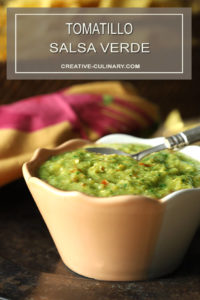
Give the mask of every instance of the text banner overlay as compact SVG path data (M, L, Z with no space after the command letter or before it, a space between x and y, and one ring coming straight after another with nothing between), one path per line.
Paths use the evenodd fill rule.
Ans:
M7 78L11 79L191 79L191 8L131 8L127 9L115 8L76 8L8 8L8 15Z

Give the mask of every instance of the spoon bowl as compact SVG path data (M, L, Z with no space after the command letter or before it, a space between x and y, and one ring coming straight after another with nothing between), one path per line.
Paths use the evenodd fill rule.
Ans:
M131 157L137 161L139 161L146 156L152 153L161 151L162 150L166 149L166 148L165 144L161 144L154 147L149 148L135 154L130 154L126 152L112 148L106 147L90 147L86 148L87 151L96 153L106 155L110 155L114 154L127 156Z
M166 138L163 138L163 143L157 145L153 147L151 147L140 152L135 154L129 154L122 151L111 148L104 147L98 148L96 147L86 148L87 151L108 155L115 154L129 156L138 161L139 161L146 156L152 153L161 151L166 149L175 150L182 148L187 145L194 143L200 140L200 126L191 129Z

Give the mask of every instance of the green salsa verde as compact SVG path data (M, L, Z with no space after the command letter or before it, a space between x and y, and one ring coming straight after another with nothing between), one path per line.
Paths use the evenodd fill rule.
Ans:
M83 148L53 156L41 165L38 172L39 178L45 181L56 188L67 191L79 191L92 196L104 197L133 194L136 195L143 195L157 199L161 198L170 193L182 189L196 188L200 186L200 163L186 156L179 152L172 152L167 150L152 154L146 157L141 161L138 162L131 158L131 157L113 154L114 155L105 155L89 152ZM115 148L130 153L136 153L149 147L143 145L123 144L110 144L98 146Z

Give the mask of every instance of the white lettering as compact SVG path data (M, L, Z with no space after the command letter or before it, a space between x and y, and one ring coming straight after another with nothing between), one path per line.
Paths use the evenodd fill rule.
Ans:
M52 53L58 53L58 44L56 43L52 43L51 42L49 51Z

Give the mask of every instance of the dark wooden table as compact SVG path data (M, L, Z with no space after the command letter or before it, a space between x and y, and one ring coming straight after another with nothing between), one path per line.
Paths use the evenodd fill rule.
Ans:
M200 230L196 235L186 256L180 268L174 273L168 276L156 280L141 282L106 282L85 278L74 273L67 268L62 262L53 243L49 233L31 196L23 180L22 179L1 188L0 191L1 202L0 219L0 297L4 297L11 300L76 300L82 299L87 300L109 300L114 299L119 300L138 299L142 300L171 299L197 300L200 299Z

